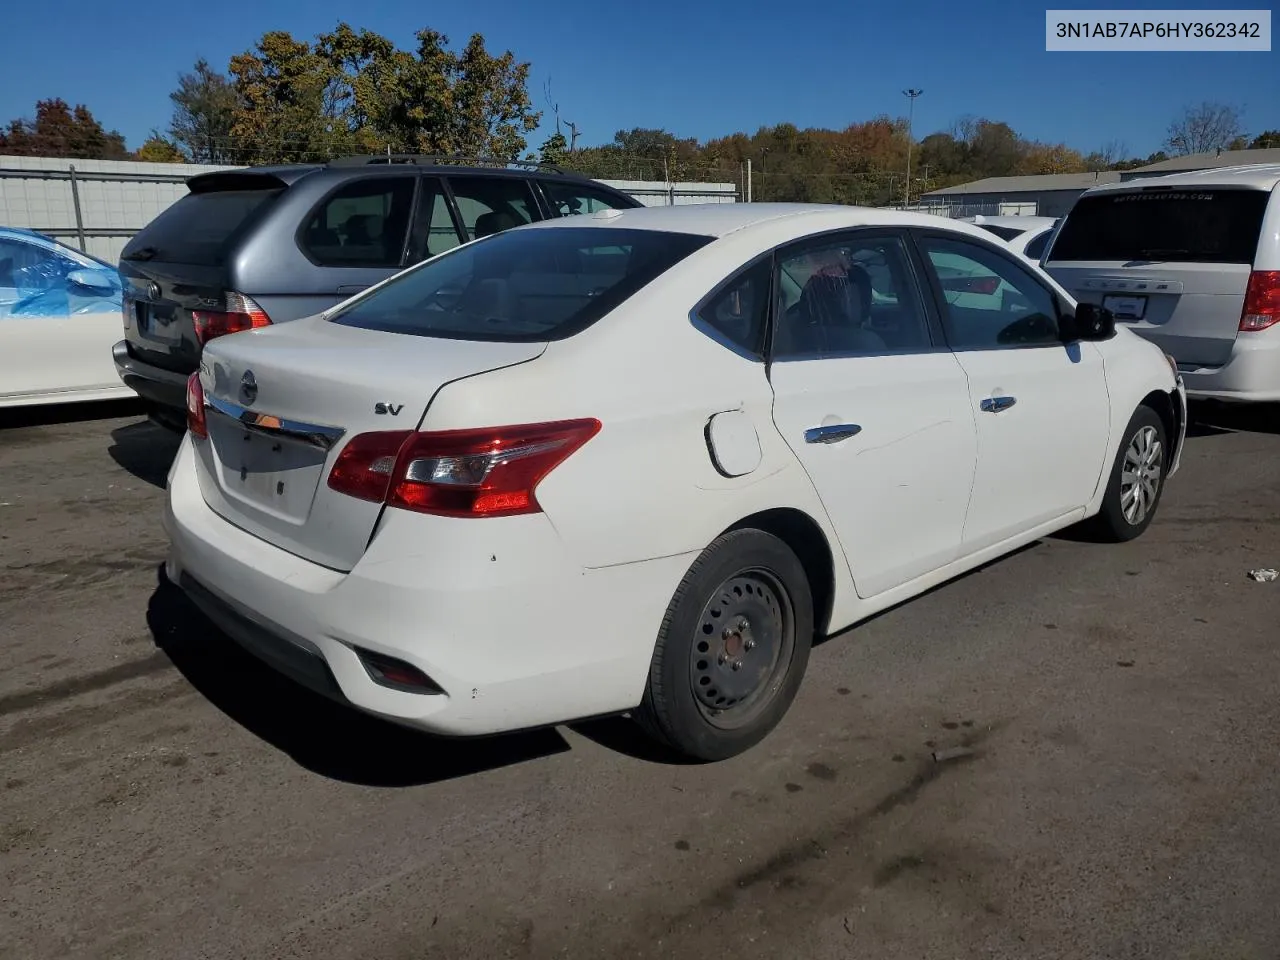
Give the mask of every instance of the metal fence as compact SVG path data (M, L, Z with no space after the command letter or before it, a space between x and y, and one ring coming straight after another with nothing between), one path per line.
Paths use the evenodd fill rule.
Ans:
M128 241L160 213L187 193L186 180L199 173L243 167L30 157L0 156L0 226L25 227L56 238L113 264ZM741 201L736 183L678 183L600 180L629 194L649 206L696 203Z
M928 198L905 207L900 205L892 208L953 218L959 218L977 216L1038 216L1038 201L1021 199L1004 199L992 201L968 201L961 198Z

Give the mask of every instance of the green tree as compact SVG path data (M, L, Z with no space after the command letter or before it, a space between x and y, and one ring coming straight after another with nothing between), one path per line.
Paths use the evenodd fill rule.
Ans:
M544 141L539 150L537 160L543 163L559 165L563 163L567 154L568 146L567 140L562 133L557 131Z
M180 76L178 88L169 95L174 108L169 130L170 137L195 163L226 164L235 162L232 137L237 101L236 89L227 76L212 69L206 60L202 58L197 60L192 71Z
M1280 148L1280 130L1267 130L1255 137L1248 145L1249 149Z
M516 61L510 50L494 57L486 50L483 37L477 33L472 36L456 63L451 100L457 145L462 151L488 157L515 160L527 145L525 135L537 128L542 114L534 110L526 87L530 64Z

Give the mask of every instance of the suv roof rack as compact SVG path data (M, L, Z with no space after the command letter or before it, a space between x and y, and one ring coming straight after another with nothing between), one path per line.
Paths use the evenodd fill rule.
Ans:
M335 167L361 166L380 164L405 164L439 166L444 165L460 165L484 167L495 167L507 169L531 169L561 174L566 172L556 165L537 161L508 160L500 158L489 158L457 155L383 154L357 155L330 159L326 166Z

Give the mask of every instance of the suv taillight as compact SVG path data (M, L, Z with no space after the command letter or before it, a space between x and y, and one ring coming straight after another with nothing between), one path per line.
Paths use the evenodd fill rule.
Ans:
M1280 322L1280 271L1253 271L1249 280L1239 327L1240 331L1257 331L1266 329Z
M265 311L249 297L239 293L231 292L225 294L226 311L193 310L192 315L197 341L202 345L212 339L241 331L270 325L271 321Z
M535 496L535 487L557 466L599 432L602 424L595 418L483 429L434 432L399 431L366 433L354 437L340 453L327 481L331 489L357 498L417 512L454 517L496 517L542 512Z
M187 394L186 398L187 414L187 426L189 431L195 438L207 438L207 426L205 414L205 404L203 390L198 371L190 375L187 382Z

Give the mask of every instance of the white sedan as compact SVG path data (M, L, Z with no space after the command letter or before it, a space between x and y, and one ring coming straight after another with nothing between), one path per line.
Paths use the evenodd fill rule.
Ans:
M321 315L214 340L189 384L189 428L170 472L165 524L172 543L166 573L227 633L300 682L370 713L441 735L480 735L630 711L659 740L694 759L723 759L756 744L782 719L799 687L813 642L1045 535L1085 520L1103 539L1128 540L1148 527L1181 451L1186 419L1183 389L1167 356L1093 307L1084 306L981 229L938 217L846 207L740 204L646 208L551 220L475 241L405 271ZM1018 294L964 306L933 269L939 258L996 276Z
M1046 249L1054 229L1059 222L1058 218L1034 216L979 216L965 218L965 222L973 223L1005 241L1014 252L1034 263L1038 263Z
M114 399L135 396L117 376L110 348L117 341L122 308L121 283L115 267L44 235L20 228L0 228L0 407Z

